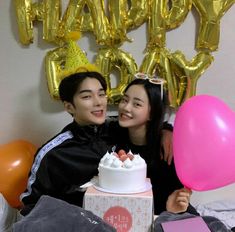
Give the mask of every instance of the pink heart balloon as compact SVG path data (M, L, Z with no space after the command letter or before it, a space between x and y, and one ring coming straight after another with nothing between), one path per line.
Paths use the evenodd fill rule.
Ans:
M191 98L182 105L177 112L174 127L173 138L174 160L177 174L182 183L187 187L194 190L201 191L209 190L219 188L235 182L235 114L227 105L216 97L205 95L199 95Z

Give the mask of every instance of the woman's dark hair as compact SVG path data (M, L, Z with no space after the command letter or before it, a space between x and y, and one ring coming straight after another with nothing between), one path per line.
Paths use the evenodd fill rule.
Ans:
M107 90L107 84L104 78L100 73L96 72L79 72L81 73L76 73L66 77L63 79L62 80L59 86L59 94L61 101L65 101L69 102L73 104L73 98L82 82L87 78L93 78L98 80L105 91Z
M150 160L153 160L153 156L157 157L156 156L156 154L160 154L160 148L161 132L163 121L164 110L164 106L163 99L161 99L161 85L151 83L148 79L134 79L126 88L124 92L126 92L131 86L136 85L142 85L144 88L147 94L149 102L150 108L150 119L147 125L146 137L148 150L151 151L149 155Z

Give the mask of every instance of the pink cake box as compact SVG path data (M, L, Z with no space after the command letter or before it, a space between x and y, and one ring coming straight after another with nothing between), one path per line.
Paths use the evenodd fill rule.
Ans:
M84 209L91 211L96 215L100 217L117 229L117 232L150 232L153 222L153 195L151 189L145 192L132 194L117 194L109 193L98 190L92 186L86 190L84 198Z

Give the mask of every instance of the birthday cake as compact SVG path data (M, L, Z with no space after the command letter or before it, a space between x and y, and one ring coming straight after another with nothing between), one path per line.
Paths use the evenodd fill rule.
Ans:
M136 192L140 191L144 189L146 185L146 180L147 166L145 160L138 154L133 154L130 150L127 154L124 150L120 150L118 153L114 152L108 153L108 152L104 155L99 164L98 170L99 172L98 176L99 186L104 189L109 190L113 192Z

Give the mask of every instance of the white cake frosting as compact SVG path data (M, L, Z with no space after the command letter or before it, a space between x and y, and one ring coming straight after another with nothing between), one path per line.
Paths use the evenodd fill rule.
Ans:
M109 153L107 152L100 161L98 171L99 169L99 185L101 188L109 190L115 192L136 192L145 188L146 184L146 178L147 166L145 160L138 154L133 154L130 152L126 155L124 159L115 152Z

